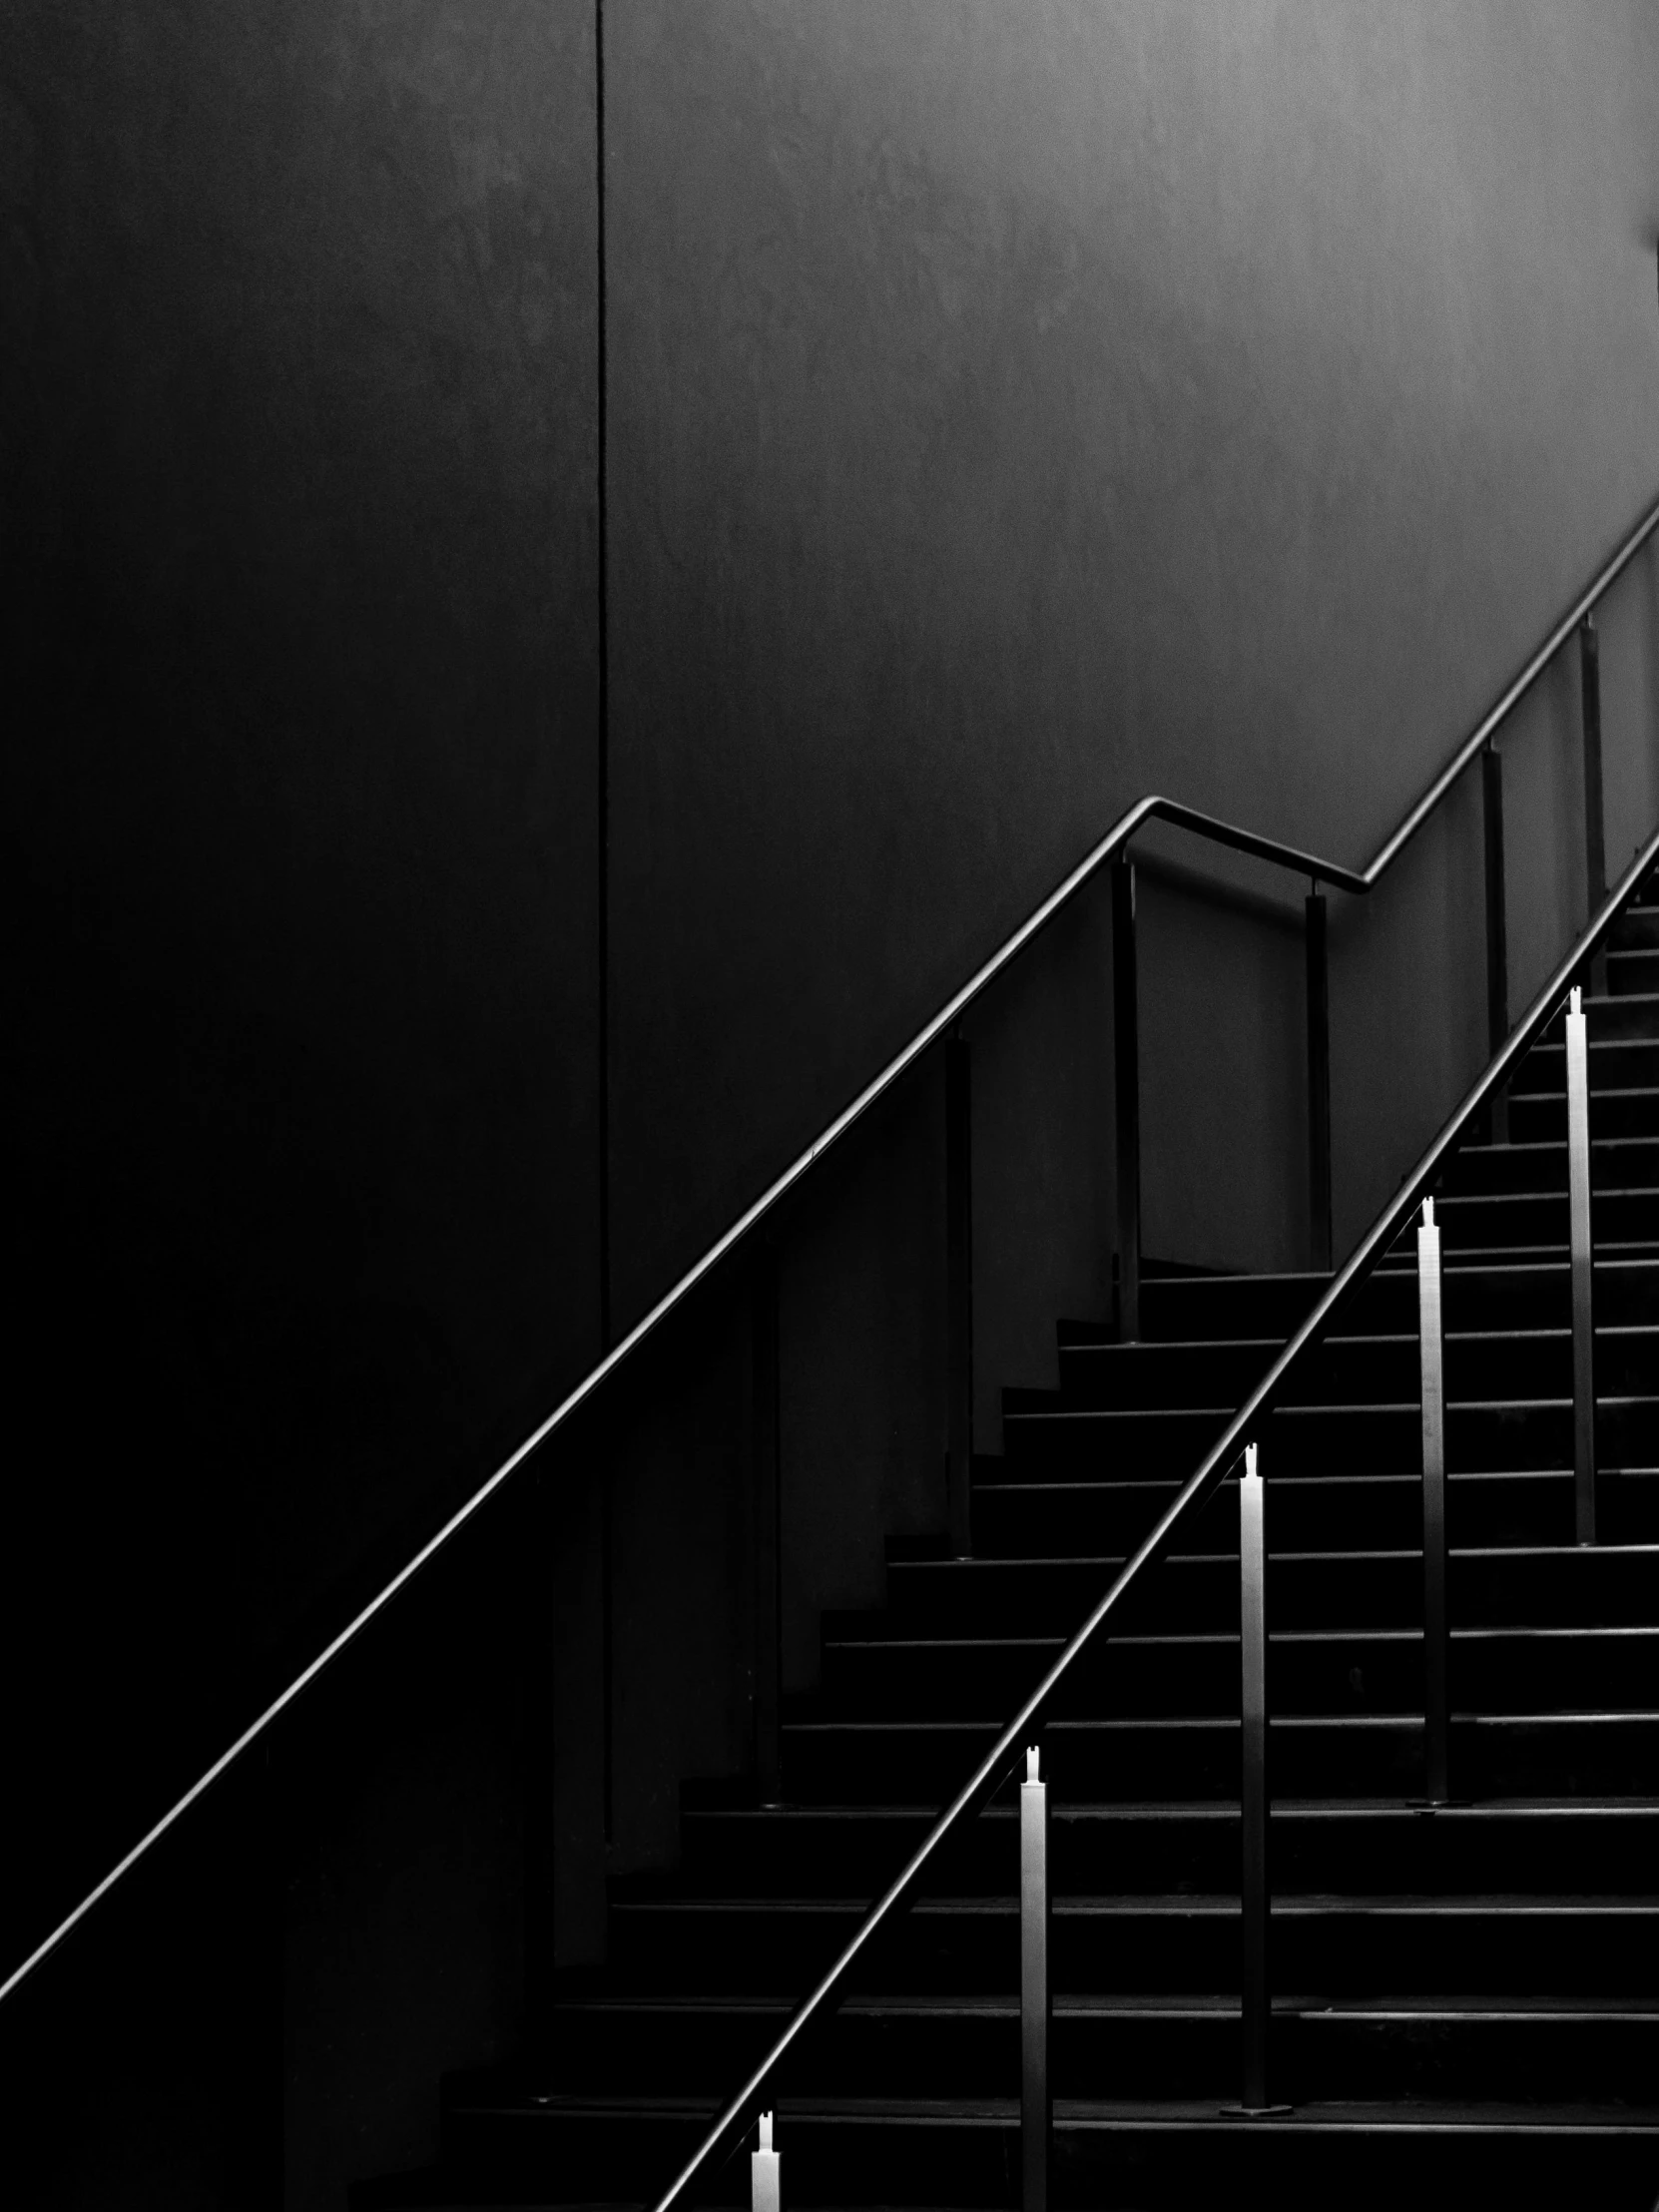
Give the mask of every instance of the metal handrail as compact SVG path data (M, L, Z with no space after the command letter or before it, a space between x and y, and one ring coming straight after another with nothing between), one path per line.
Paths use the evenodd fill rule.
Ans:
M1367 889L1376 882L1488 743L1503 721L1531 688L1555 654L1584 621L1659 526L1659 500L1655 501L1564 616L1491 706L1489 710L1363 872Z
M1408 1221L1448 1155L1558 1010L1573 979L1597 949L1624 903L1659 855L1659 830L1654 831L1583 933L1540 990L1528 1012L1462 1100L1316 1305L1230 1420L1225 1429L904 1867L744 2086L732 2099L654 2210L671 2212L703 2169L728 2148L761 2105L781 2064L811 2025L838 1996L853 1966L881 1930L912 1899L931 1860L961 1821L978 1812L1006 1779L1039 1728L1058 1688L1140 1577L1164 1557L1177 1533L1205 1506L1239 1459L1261 1421L1271 1414L1293 1370L1320 1341Z
M1659 527L1657 498L1508 686L1366 868L1361 873L1159 795L1148 795L1130 807L1015 931L776 1180L750 1205L380 1589L252 1722L0 1984L2 2003L391 1603L497 1492L529 1457L573 1416L867 1112L926 1054L1101 866L1121 852L1137 830L1153 819L1355 894L1367 894L1564 643Z

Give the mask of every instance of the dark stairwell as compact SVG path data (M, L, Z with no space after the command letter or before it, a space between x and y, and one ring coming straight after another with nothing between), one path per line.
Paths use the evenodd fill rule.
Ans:
M1297 2202L1503 2201L1649 2207L1659 2183L1659 882L1652 874L1617 923L1589 1013L1600 1542L1575 1544L1565 1075L1559 1015L1516 1071L1505 1142L1466 1144L1439 1180L1445 1276L1452 1803L1425 1809L1416 1256L1401 1237L1266 1426L1273 2005L1269 2050L1278 2115L1237 2118L1240 2034L1238 1485L1230 1477L1112 1638L1091 1650L1044 1731L1053 1792L1055 2199L1079 2204L1189 2204L1246 2183ZM684 1791L678 1872L612 1886L607 1969L563 1987L546 2043L512 2066L445 2082L439 2169L361 2188L361 2206L652 2200L1077 1622L1325 1285L1323 1277L1147 1274L1139 1344L1062 1322L1059 1389L1005 1393L1005 1455L973 1463L971 1559L912 1542L889 1547L886 1608L824 1621L822 1690L786 1710L781 1805L713 1784ZM777 2098L788 2202L1019 2203L1017 1823L1006 1786L794 2062ZM719 2202L747 2194L748 2159L733 2159L707 2188Z

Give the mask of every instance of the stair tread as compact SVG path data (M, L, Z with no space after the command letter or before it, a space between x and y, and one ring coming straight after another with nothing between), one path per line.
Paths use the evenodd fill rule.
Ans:
M836 1731L882 1734L913 1733L919 1729L978 1734L999 1732L1006 1724L1002 1716L971 1718L946 1716L891 1720L851 1716L817 1720L787 1718L784 1728L803 1734ZM1453 1708L1451 1720L1495 1728L1554 1726L1568 1724L1616 1724L1622 1726L1659 1723L1659 1710L1586 1708L1503 1714ZM1239 1726L1238 1715L1166 1714L1053 1719L1044 1724L1047 1732L1178 1730ZM1404 1712L1309 1714L1275 1712L1270 1725L1285 1730L1313 1727L1353 1730L1421 1725L1420 1718Z
M1118 1477L1036 1476L999 1484L976 1477L975 1493L1026 1495L1044 1489L1093 1491L1122 1490L1144 1500L1161 1487L1175 1492L1182 1486L1182 1477L1134 1479ZM1420 1470L1356 1469L1351 1471L1287 1475L1278 1478L1301 1491L1318 1485L1410 1484L1420 1487ZM1529 1481L1572 1482L1571 1467L1448 1469L1447 1482L1482 1483ZM1659 1476L1659 1465L1603 1465L1599 1472L1608 1477Z
M1659 2097L1651 2107L1604 2104L1535 2104L1416 2099L1309 2103L1265 2117L1246 2119L1211 2099L1125 2100L1055 2098L1056 2124L1207 2125L1222 2129L1295 2131L1322 2127L1423 2130L1465 2127L1483 2132L1635 2132L1659 2135ZM775 2108L781 2117L908 2117L920 2120L979 2120L1001 2126L1018 2121L1017 2097L949 2098L781 2095ZM553 2091L503 2096L502 2102L546 2113L711 2118L722 2108L717 2096Z
M1330 1892L1299 1893L1275 1889L1272 1909L1276 1918L1328 1919L1346 1915L1380 1918L1432 1917L1450 1919L1471 1917L1602 1919L1629 1917L1659 1921L1659 1895L1519 1895L1470 1893L1400 1894ZM647 1915L692 1912L712 1917L765 1914L861 1915L869 1910L870 1898L860 1893L849 1896L663 1896L624 1900L618 1909ZM1238 1893L1123 1893L1095 1896L1056 1892L1054 1912L1071 1918L1237 1918ZM985 1896L933 1897L917 1901L910 1910L919 1917L1015 1917L1018 1898L1002 1893ZM670 2001L629 1991L616 1993L615 2001L629 2004Z

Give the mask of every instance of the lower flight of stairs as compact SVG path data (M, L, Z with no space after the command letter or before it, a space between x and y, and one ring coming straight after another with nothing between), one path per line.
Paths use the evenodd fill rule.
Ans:
M1290 2109L1266 2120L1228 2114L1240 2091L1237 1486L1228 1483L1045 1730L1053 1809L1055 2201L1091 2205L1183 2205L1251 2186L1334 2206L1491 2200L1649 2210L1659 2198L1659 901L1623 916L1590 1014L1601 1542L1574 1547L1563 1050L1557 1023L1518 1073L1507 1144L1466 1147L1444 1179L1453 1806L1424 1810L1415 1257L1407 1239L1373 1279L1262 1435L1269 1535L1272 2090ZM761 1809L732 1788L687 1789L677 1872L614 1886L606 1970L565 1990L548 2043L509 2068L445 2083L439 2169L361 2188L360 2204L650 2201L841 1942L1320 1291L1315 1277L1149 1279L1139 1346L1082 1325L1061 1328L1058 1389L1005 1392L1004 1456L976 1462L970 1561L893 1546L884 1611L824 1621L822 1687L787 1716L784 1806ZM963 1835L933 1887L793 2069L778 2098L785 2199L796 2204L1018 2204L1016 1823L1006 1795ZM747 2158L704 2193L729 2203L747 2194Z

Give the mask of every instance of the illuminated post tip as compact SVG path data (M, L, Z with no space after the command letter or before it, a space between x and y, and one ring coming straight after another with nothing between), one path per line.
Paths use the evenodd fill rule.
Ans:
M1581 1012L1582 998L1581 986L1573 986L1569 993L1569 1012L1573 1015L1577 1015Z
M1431 1197L1427 1197L1423 1200L1422 1209L1422 1228L1431 1229L1435 1226L1434 1222L1433 1201Z
M758 2116L759 2147L752 2155L752 2212L781 2212L781 2156L773 2147L773 2112L767 2111Z
M1039 1748L1031 1745L1026 1752L1026 1781L1032 1783L1039 1781Z

